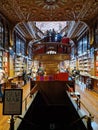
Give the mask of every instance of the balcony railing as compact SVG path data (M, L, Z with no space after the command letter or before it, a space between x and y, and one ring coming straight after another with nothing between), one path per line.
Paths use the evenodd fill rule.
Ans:
M70 54L71 52L71 46L69 45L65 45L61 43L55 42L44 42L42 43L38 43L33 45L33 54L51 54L48 52L56 52L54 53L52 54Z

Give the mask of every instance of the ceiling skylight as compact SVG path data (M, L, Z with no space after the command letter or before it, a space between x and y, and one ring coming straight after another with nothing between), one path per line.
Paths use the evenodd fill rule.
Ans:
M54 29L56 32L60 32L65 26L66 28L67 22L62 21L64 22L58 21L57 23L56 21L52 22L48 21L50 22L46 22L42 21L44 22L36 22L36 26L44 33L48 30L52 29L50 30Z

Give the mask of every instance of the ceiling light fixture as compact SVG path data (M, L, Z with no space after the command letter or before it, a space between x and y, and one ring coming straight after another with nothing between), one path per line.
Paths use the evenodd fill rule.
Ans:
M57 8L58 8L63 5L65 5L66 1L62 0L36 0L35 2L38 6L42 7L40 6L44 7L42 8L48 11L50 11L50 16L52 19L53 13L56 9Z
M61 6L61 5L65 5L66 1L62 0L36 0L35 2L38 6L42 6L43 8L48 10L52 8L53 9L54 9Z
M59 0L44 0L44 1L46 4L51 6L52 5L56 4L58 1Z
M42 7L48 10L48 9L52 10L50 9L55 9L59 7L58 4L58 0L44 0L45 5Z

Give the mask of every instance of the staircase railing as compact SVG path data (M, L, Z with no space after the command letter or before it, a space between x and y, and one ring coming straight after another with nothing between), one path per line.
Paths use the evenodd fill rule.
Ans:
M22 102L22 116L24 116L32 102L36 96L37 92L37 88L36 90L37 85L35 83L35 85L27 95ZM21 121L15 119L20 118L18 119L22 118L21 119L23 118L19 116L14 116L15 128L15 130L17 130L18 127L21 122ZM32 97L31 95L32 93ZM13 130L12 128L11 130Z
M92 126L91 125L92 119L95 117L93 115L89 110L84 104L81 100L80 98L80 94L78 92L78 94L74 92L71 92L69 91L71 87L67 84L66 85L68 89L68 92L70 96L73 100L75 98L72 98L74 96L76 99L77 111L82 109L81 108L81 106L80 108L81 104L88 113L88 115L85 115L81 117L77 120L72 123L71 125L73 125L77 123L78 123L78 121L82 119L86 119L87 123L86 121L87 125L87 130L93 130Z

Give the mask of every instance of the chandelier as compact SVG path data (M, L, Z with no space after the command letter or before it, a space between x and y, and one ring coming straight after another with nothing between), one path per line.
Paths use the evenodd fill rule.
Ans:
M65 1L63 0L36 0L35 2L38 6L42 6L43 8L48 10L52 9L56 9L56 8L60 7L60 6L65 4Z
M46 4L51 6L52 5L56 4L58 1L59 0L44 0L44 1Z
M56 9L62 7L60 6L65 5L66 1L64 0L35 0L35 3L40 7L41 7L46 10L50 12L49 14L50 18L51 20L52 18L54 11L56 11Z

